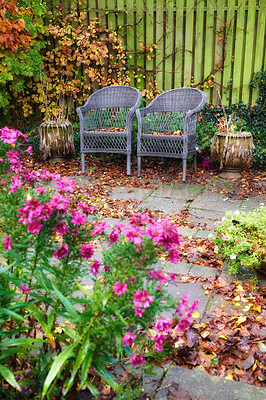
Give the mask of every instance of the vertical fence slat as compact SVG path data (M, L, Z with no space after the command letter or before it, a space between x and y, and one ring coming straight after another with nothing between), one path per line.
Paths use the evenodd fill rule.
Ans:
M185 25L185 42L184 46L185 48L184 71L184 86L190 86L191 82L192 69L192 65L193 55L192 56L193 48L193 37L194 15L194 0L187 0L186 6Z
M173 54L174 32L174 4L173 0L168 0L166 4L165 12L166 20L166 27L165 50L165 54L166 58L165 63L165 90L173 89L172 88L173 63Z
M175 87L179 87L183 86L183 31L184 22L183 13L183 5L184 1L182 0L176 0L176 22L175 43L176 43L175 48Z
M223 76L223 85L224 89L221 92L223 103L227 105L230 101L230 93L227 89L231 86L232 72L232 59L234 44L234 39L233 34L234 24L235 0L227 0L227 6L225 24L225 29L223 37L225 49L224 63Z
M145 9L146 15L145 19L146 29L146 45L149 46L153 44L154 44L154 34L155 22L153 16L154 4L154 0L146 0ZM150 81L154 81L154 56L156 52L153 49L152 53L147 55L146 60L146 68L147 70L145 78L146 80L146 89L149 90L150 88L148 82Z
M88 6L88 10L89 22L90 24L96 17L96 0L88 0L87 2Z
M135 63L135 54L134 56L135 48L135 41L134 34L135 36L134 18L134 14L135 6L133 1L129 1L131 2L127 2L127 8L126 6L127 16L127 45L126 49L128 53L128 61L130 73L131 85L134 86L134 70L129 66Z
M236 31L235 42L235 54L234 58L233 79L233 84L234 90L232 98L232 102L235 103L239 102L240 98L240 91L242 79L242 65L244 57L244 44L245 12L245 1L241 0L238 0L237 19Z
M206 12L206 24L205 43L204 66L204 78L208 77L214 66L213 54L214 40L214 19L215 1L213 0L209 0L207 1ZM204 91L207 95L209 102L212 102L212 90L209 88L205 88Z
M137 69L141 75L137 79L137 86L139 90L143 90L145 85L144 86L143 70L144 72L145 63L144 59L146 55L146 52L141 48L142 44L144 47L146 41L145 36L144 26L145 22L144 13L145 10L143 0L136 0L136 15L137 19L136 32L136 50L138 55L137 58Z
M160 91L163 91L163 78L164 74L163 69L163 59L164 55L163 48L163 37L164 33L163 28L163 19L164 5L164 1L159 1L155 2L156 6L156 34L155 32L157 48L156 51L156 59L157 75L157 79L158 87Z
M266 13L266 8L264 0L260 0L257 14L256 37L256 41L254 59L254 71L255 73L259 71L263 65L263 61L264 51L266 50L264 41L265 39L265 33L266 25L265 27ZM258 89L253 89L252 94L252 104L255 104L255 102L258 96Z
M193 76L195 85L199 84L202 80L203 78L203 63L204 37L203 32L204 26L204 1L202 1L197 4L196 11L196 23L195 46L195 55L194 68L194 72Z
M255 24L256 3L251 1L247 3L248 7L246 35L245 47L244 70L243 77L242 100L245 103L249 103L251 99L250 94L251 94L249 85L253 72L253 57L254 51L253 47L254 41L253 43Z
M215 90L213 90L213 103L217 103L218 97L216 86L220 93L221 92L222 84L222 72L220 68L222 64L223 60L223 48L222 31L224 23L224 11L226 4L226 0L217 0L216 10L215 29L215 36L214 40L215 50L215 67L214 65L215 70L214 72Z

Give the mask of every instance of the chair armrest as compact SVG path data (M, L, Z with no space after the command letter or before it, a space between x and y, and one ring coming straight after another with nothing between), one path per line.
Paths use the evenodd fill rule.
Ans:
M136 113L137 112L142 100L142 94L139 92L137 100L134 106L132 106L129 110L126 122L126 125L129 126L133 123L134 119L134 117Z

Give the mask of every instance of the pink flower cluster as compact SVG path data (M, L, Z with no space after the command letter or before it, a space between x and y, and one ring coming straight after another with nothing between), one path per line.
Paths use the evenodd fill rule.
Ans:
M154 336L154 340L155 346L156 351L163 351L163 344L166 342L168 333L171 333L172 329L171 328L173 321L167 318L160 318L162 319L158 320L154 328L158 330L158 333Z
M188 303L188 301L189 295L185 295L181 298L181 302L177 307L176 312L181 318L177 326L177 330L181 331L185 330L190 326L192 321L191 318L193 313L197 308L199 304L199 301L195 301L189 308Z
M155 244L161 244L168 252L169 250L170 261L174 263L178 262L180 240L177 228L174 224L170 222L167 218L160 222L154 221L147 216L137 215L133 215L130 223L131 227L127 229L126 236L128 240L132 242L137 246L141 245L145 233L152 239ZM146 233L142 227L148 223Z
M0 130L1 134L0 133L0 138L3 142L8 144L13 145L16 143L18 138L21 138L23 142L28 140L26 135L22 134L20 131L13 129L7 128L9 127L5 127Z
M116 282L115 283L113 289L114 293L119 296L121 296L127 289L127 284L125 282L123 283L122 284L120 280Z
M135 310L135 315L141 318L146 308L150 307L151 304L154 300L154 296L150 296L147 290L143 289L145 290L138 290L133 297L134 303L133 309Z

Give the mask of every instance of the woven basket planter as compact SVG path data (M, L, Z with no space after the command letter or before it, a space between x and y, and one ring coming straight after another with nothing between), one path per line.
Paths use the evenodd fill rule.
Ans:
M71 123L67 120L60 121L45 121L41 124L39 128L40 142L40 154L44 160L50 158L52 162L64 161L66 156L71 156L75 154L74 142L73 137L73 128Z
M218 160L220 167L221 172L219 176L227 179L234 178L240 178L241 176L240 172L243 167L247 168L251 166L253 158L253 138L251 133L247 132L217 132L214 137L211 148L211 156L213 161Z

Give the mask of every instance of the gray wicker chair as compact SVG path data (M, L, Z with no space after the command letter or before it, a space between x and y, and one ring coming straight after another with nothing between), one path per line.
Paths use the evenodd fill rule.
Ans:
M85 172L85 153L119 153L127 155L127 175L130 175L131 169L131 156L133 153L133 145L134 141L133 126L135 111L141 104L142 96L138 90L129 86L116 86L109 86L99 90L91 95L82 107L77 108L77 112L80 120L80 140L81 162L82 172Z
M137 110L136 113L138 120L138 141L137 148L138 170L138 176L140 176L141 168L141 156L153 156L177 158L183 159L183 174L182 181L186 180L187 157L192 155L194 158L194 168L197 169L196 160L196 127L200 111L207 101L207 95L200 90L195 88L180 88L167 91L157 96L147 107Z

